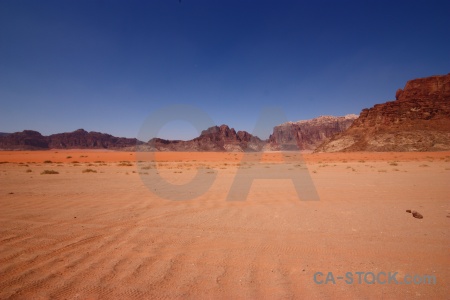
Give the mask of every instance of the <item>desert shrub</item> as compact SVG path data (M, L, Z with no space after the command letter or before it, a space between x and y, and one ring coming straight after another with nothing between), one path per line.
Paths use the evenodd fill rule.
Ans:
M52 170L43 170L45 171L41 172L41 175L48 174L59 174L59 172Z
M31 169L27 169L26 172L29 173L33 171Z
M54 163L50 160L46 160L42 163Z
M127 161L122 161L116 166L133 166L133 164Z
M73 157L72 156L68 156L65 158L69 159Z
M93 169L86 169L81 172L83 173L97 173L97 171Z

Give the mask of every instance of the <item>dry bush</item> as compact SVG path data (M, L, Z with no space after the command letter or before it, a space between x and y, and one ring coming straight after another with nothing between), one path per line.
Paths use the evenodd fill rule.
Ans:
M48 174L59 174L59 172L52 170L43 170L45 171L41 172L41 175Z

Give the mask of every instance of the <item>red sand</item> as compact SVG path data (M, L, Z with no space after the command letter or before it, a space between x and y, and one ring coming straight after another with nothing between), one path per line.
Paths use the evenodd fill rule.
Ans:
M321 201L300 201L291 181L284 179L255 179L245 201L231 202L225 200L239 166L254 174L264 171L257 164L241 162L243 153L156 153L156 159L162 163L157 171L171 182L184 183L195 175L197 164L218 172L216 180L207 192L190 201L173 201L162 198L147 188L141 179L157 170L138 170L135 163L135 153L86 150L52 150L48 151L0 151L0 168L0 299L57 299L214 298L225 299L338 298L403 299L408 298L443 299L449 296L450 264L449 246L450 196L450 152L424 153L356 153L302 154ZM398 272L397 278L400 282L406 274L434 275L437 284L357 284L359 272ZM336 284L316 284L313 276L318 272L324 273L318 279L325 280L327 272L332 272L336 278L352 271L354 280L352 285L336 279ZM289 170L298 170L302 164L298 153L287 153ZM265 161L281 162L280 153L265 153ZM424 219L414 219L407 209L418 210ZM60 174L40 175L43 170L55 170ZM133 166L118 166L119 161L130 161ZM83 173L88 167L98 173ZM176 194L176 187L165 192Z

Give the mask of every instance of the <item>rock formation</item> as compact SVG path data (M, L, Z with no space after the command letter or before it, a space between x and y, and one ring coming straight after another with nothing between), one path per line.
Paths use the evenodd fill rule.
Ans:
M134 149L135 145L144 144L136 139L114 137L112 135L96 132L88 132L82 129L80 129L73 132L67 133L54 134L49 136L43 136L38 132L30 130L25 130L21 132L12 133L5 136L0 136L0 150L34 150L57 149L119 149L123 150L128 149Z
M68 149L72 148L79 149L122 149L136 146L136 144L141 144L143 143L134 138L122 138L111 136L113 135L93 131L89 132L82 129L79 129L73 132L54 134L47 137L48 143L48 148L57 149Z
M326 116L321 116L317 118L295 122L286 122L273 128L273 133L269 138L269 142L271 150L314 150L319 145L332 137L336 134L346 130L353 122L357 117L357 115L350 114L342 117Z
M48 142L46 137L42 136L39 132L30 130L23 130L25 131L9 134L4 136L0 136L0 149L5 150L33 150L48 149Z
M364 151L435 151L450 150L450 74L441 76L435 76L408 81L403 90L398 90L396 94L397 100L375 105L369 109L363 109L358 119L345 131L318 147L317 152Z
M236 131L226 125L219 126L215 126L203 131L200 136L194 139L187 141L174 140L174 141L157 138L153 138L147 144L134 138L119 138L108 134L96 132L88 132L82 129L67 133L62 133L45 136L35 131L27 130L0 137L0 150L34 150L57 149L101 149L124 150L135 150L137 145L141 151L252 151L260 151L266 142L244 131Z
M238 152L246 151L261 151L265 143L265 142L245 131L240 131L236 132L232 127L231 129L226 125L225 125L211 127L203 131L200 136L191 140L185 141L176 140L172 141L156 138L153 139L148 142L150 149L160 151L240 151Z

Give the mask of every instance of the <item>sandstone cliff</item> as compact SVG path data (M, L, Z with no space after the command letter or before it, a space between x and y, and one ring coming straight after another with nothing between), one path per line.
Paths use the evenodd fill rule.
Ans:
M357 117L357 115L350 114L342 117L322 116L310 120L306 120L295 122L286 122L273 128L273 133L269 138L269 142L271 150L314 150L319 145L332 137L336 134L346 130L353 122Z
M375 105L369 109L363 109L358 119L345 131L318 147L317 152L364 151L435 151L450 150L450 74L441 76L435 76L408 81L404 88L397 91L396 96L397 100Z

